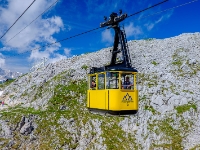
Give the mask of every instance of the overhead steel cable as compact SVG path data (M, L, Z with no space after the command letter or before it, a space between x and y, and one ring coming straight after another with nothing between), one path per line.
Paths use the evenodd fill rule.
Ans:
M41 48L55 44L59 42L60 42L71 39L72 38L85 34L101 28L102 27L100 27L84 32L81 33L67 38L54 42L46 45L44 45L40 47L27 51L14 55L7 57L3 57L3 59L8 58L15 56L17 56L28 52L36 50ZM192 0L194 1L189 1L191 2L184 3L180 5L175 6L171 8L166 9L162 11L157 12L143 17L141 18L146 18L157 14L160 13L170 10L183 6L188 5L186 4L190 4L199 0ZM136 13L135 13L133 14L138 14Z
M32 5L36 0L34 0L26 9L18 18L9 28L0 38L1 40L6 34L16 23L24 14Z
M26 26L16 34L5 43L7 43L17 36L19 34L29 26L36 20L41 16L48 10L56 4L59 0L57 0L53 3L44 11L32 21Z
M198 1L199 0L195 0L181 4L180 5L169 8L155 13L142 17L140 18L144 18L152 16L160 13L174 9L180 7L193 3Z
M127 17L127 18L138 14L142 12L152 8L159 5L168 1L169 0L166 0L162 1L158 3L146 8L135 13L128 16Z
M59 42L61 42L75 37L88 33L93 31L96 30L100 29L102 27L97 27L99 28L95 28L81 33L67 38L61 40L48 44L41 46L38 48L33 49L29 51L25 51L25 52L10 56L10 57L15 56L25 53L36 50L42 48L55 44ZM169 0L165 0L163 1L158 3L146 8L147 9L144 9L133 14L129 16L129 17L137 14L144 11L159 5ZM5 57L8 58L9 58L9 57Z
M153 13L149 15L144 16L137 19L135 20L138 20L149 17L154 16L154 15L162 13L167 11L181 7L186 5L199 1L197 0L192 0L194 1L190 1L176 6L169 8L166 9L155 13ZM129 21L124 21L127 22Z

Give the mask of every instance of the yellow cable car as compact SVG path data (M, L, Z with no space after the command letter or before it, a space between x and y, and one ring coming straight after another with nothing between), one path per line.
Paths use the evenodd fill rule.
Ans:
M137 113L138 107L138 92L136 84L136 76L137 72L132 70L128 71L124 71L120 70L121 71L110 71L100 72L93 74L89 74L88 96L87 103L87 107L92 111L103 111L107 112L111 114L133 114ZM131 84L129 85L123 85L123 82L124 84L129 77L129 79ZM96 87L92 86L92 81L96 81Z
M127 16L127 14L121 14L121 12L119 17L116 13L112 13L109 20L105 22L100 25L102 27L109 26L113 28L115 32L114 44L113 48L111 61L109 65L102 67L96 68L98 67L92 67L88 76L88 80L87 103L87 108L91 111L99 112L103 112L115 115L137 114L138 109L138 93L136 80L137 70L131 66L131 61L129 52L126 38L125 31L120 29L119 22L123 21ZM119 57L123 58L119 61L116 61Z

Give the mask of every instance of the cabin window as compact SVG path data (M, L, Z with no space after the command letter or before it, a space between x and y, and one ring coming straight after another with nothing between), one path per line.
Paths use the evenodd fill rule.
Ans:
M119 73L117 72L107 72L106 75L106 88L109 89L119 89L119 78L118 80L119 76Z
M98 89L101 89L99 90L104 89L105 89L105 74L99 74L98 77Z
M122 89L132 89L133 91L134 87L134 75L130 73L125 73L121 74Z
M96 88L96 76L94 75L95 76L90 76L90 78L89 82L90 80L89 85L89 89L91 89L95 90Z

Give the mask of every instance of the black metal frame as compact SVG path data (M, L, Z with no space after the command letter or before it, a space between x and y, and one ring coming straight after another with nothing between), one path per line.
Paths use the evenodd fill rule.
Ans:
M120 29L119 22L123 21L127 16L127 14L120 14L118 17L117 13L112 13L109 20L105 22L100 24L100 28L101 27L109 26L114 29L115 33L114 42L113 47L111 60L109 65L102 67L96 68L98 67L92 67L89 74L93 74L99 72L115 70L116 71L128 71L137 72L137 70L136 69L132 67L129 51L128 45L127 43L126 34L124 29ZM117 61L117 55L118 53L122 53L122 57L124 59L120 62ZM120 43L120 47L119 45Z

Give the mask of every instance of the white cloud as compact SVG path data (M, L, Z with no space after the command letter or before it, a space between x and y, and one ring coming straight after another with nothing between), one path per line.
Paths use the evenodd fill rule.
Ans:
M162 21L163 20L163 16L162 16L157 20L155 22L156 24Z
M5 63L5 59L0 58L0 68L4 67Z
M1 58L2 57L4 56L0 53L0 69L1 68L5 66L5 59Z
M0 49L0 51L13 51L21 53L21 52L30 51L31 53L27 60L30 62L35 62L44 58L48 58L51 59L52 55L54 60L62 58L62 56L55 54L57 50L61 47L60 43L53 44L46 47L40 49L40 51L36 48L42 45L48 45L48 43L53 43L57 40L52 36L56 33L59 33L60 31L65 29L62 19L58 16L54 16L43 19L41 15L36 21L34 21L31 25L28 24L32 21L38 16L46 9L56 1L54 0L43 0L41 1L36 1L7 33L1 40L4 47ZM0 26L0 36L4 34L5 32L22 13L32 2L32 0L7 0L7 3L1 3L0 10L0 19L1 17ZM24 29L21 33L11 40L9 40L21 30ZM28 68L23 66L23 72L26 69ZM0 60L0 65L6 62L4 62ZM67 26L67 32L71 27ZM4 65L10 68L12 65ZM21 71L22 68L18 67ZM7 60L6 63L9 63ZM17 64L15 65L17 68ZM28 27L25 26L29 25ZM26 27L26 29L23 28Z
M21 65L17 65L15 64L13 65L5 65L7 66L3 68L6 69L8 69L12 71L12 72L16 72L25 73L29 72L30 68L30 66Z
M9 47L5 47L5 46L1 48L0 47L0 51L8 51L13 50Z
M7 47L15 48L16 51L16 49L21 52L31 48L35 46L35 42L40 43L54 42L56 40L51 36L54 34L60 32L60 31L64 26L62 20L59 16L54 16L50 18L44 19L40 17L33 23L24 30L21 33L11 40L10 39L11 38L15 35L39 15L55 1L52 0L45 0L41 1L36 1L19 20L8 32L3 38L4 43L3 44ZM0 8L3 11L0 15L1 20L0 25L0 27L4 27L4 32L6 31L21 14L30 4L33 0L16 0L14 1L8 0L8 5ZM1 34L3 34L3 31L1 31ZM7 44L6 42L9 40L10 40Z
M160 23L165 20L169 19L173 13L173 11L170 11L170 12L162 16L153 22L149 22L145 24L146 27L148 31L150 31L159 23Z
M71 49L67 48L64 49L64 50L66 57L70 57L71 55Z
M37 62L44 58L47 58L51 63L51 59L54 59L59 60L59 59L61 56L56 53L56 49L57 51L58 49L61 45L58 43L51 45L51 47L45 47L45 50L37 49L37 47L32 51L31 52L30 57L27 59L32 62ZM59 58L56 57L60 56L59 57Z
M63 55L59 54L55 54L55 57L51 59L49 59L48 63L54 63L63 59L66 59L67 57Z
M135 25L131 22L129 25L125 26L126 36L129 37L133 36L136 37L141 34L142 34L142 31L140 27L138 26L133 26Z
M29 71L30 67L31 67L29 62L27 62L27 59L23 57L13 57L11 58L6 58L5 61L5 65L1 68L8 70L10 70L14 72L18 72L25 73Z
M145 25L148 31L152 30L155 25L154 23L146 23Z
M47 48L48 50L43 51L39 51L38 49L33 51L32 52L29 58L29 61L33 62L34 65L34 63L38 64L37 63L42 61L44 58L48 60L47 63L53 63L63 59L65 59L71 56L71 49L67 48L64 49L64 51L65 55L62 55L58 53L56 53L52 51L53 49L53 47Z
M29 61L35 61L33 62L43 59L45 56L45 58L49 58L50 55L48 51L44 51L34 50L33 52L32 50L30 57L29 56Z
M102 35L102 42L112 43L113 41L113 36L111 32L111 30L104 30L101 35Z

